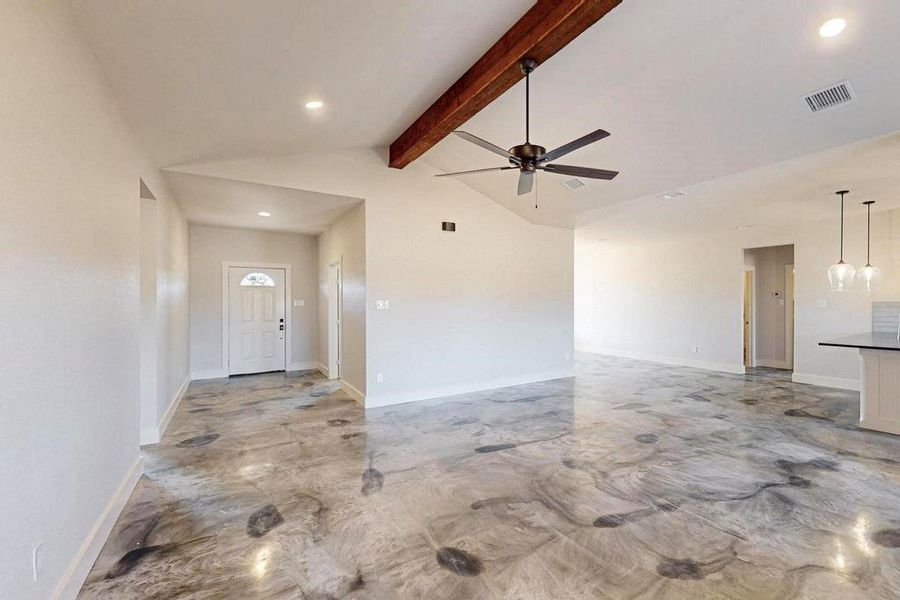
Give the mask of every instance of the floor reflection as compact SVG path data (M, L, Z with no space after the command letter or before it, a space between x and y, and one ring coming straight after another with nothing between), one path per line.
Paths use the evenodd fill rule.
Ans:
M330 382L315 374L275 374L193 383L160 446L147 450L144 475L81 592L81 598L600 598L604 597L889 598L900 595L900 438L857 429L857 394L791 383L782 372L763 370L737 376L600 356L580 356L577 377L364 411Z

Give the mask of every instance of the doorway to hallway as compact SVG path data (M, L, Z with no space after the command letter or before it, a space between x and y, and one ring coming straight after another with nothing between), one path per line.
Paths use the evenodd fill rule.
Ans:
M743 338L743 355L745 368L762 367L789 370L794 369L794 245L774 246L744 249L743 305L742 316Z

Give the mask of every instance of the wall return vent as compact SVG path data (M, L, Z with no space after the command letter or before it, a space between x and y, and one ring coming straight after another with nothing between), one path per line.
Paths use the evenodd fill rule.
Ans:
M856 99L856 95L849 81L845 80L810 93L804 97L805 102L812 112L816 112L848 104L852 102Z

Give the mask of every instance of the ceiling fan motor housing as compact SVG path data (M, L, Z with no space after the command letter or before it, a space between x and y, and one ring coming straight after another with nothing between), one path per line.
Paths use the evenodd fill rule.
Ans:
M546 149L542 146L526 143L527 144L518 145L509 149L509 153L513 155L520 162L510 159L510 164L522 167L522 170L529 171L534 171L537 163L538 158L546 153Z

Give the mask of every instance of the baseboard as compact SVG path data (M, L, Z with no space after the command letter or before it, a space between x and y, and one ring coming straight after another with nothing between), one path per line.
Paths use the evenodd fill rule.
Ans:
M200 380L213 379L227 378L229 374L225 371L220 369L216 369L212 370L192 371L190 377L192 381Z
M791 365L786 361L780 360L758 359L757 358L755 366L770 368L781 369L792 369Z
M80 590L119 516L142 474L142 459L139 455L129 470L99 517L94 524L85 540L72 560L67 570L56 586L51 597L55 599L74 599Z
M316 366L315 368L326 378L330 378L329 375L329 371L327 367L323 364L319 362L316 362Z
M342 388L351 398L364 407L366 406L366 396L355 387L349 383L345 380L341 380L341 384Z
M574 370L570 368L493 379L479 382L459 384L406 392L398 392L378 394L370 394L365 397L365 409L373 408L436 398L451 396L537 382L570 377L574 376Z
M191 381L191 379L188 375L183 382L160 421L158 427L158 435L157 442L162 438L166 430L180 403L187 391Z
M600 347L582 346L575 349L577 351L595 354L608 355L675 366L680 366L727 373L736 374L745 374L745 367L740 364L710 362L692 359L645 353L634 352L623 350Z
M292 362L285 371L314 370L318 368L319 363L315 361L303 361L299 362Z
M792 375L792 382L797 383L814 385L824 387L834 388L855 391L859 391L860 385L858 380L817 375L813 374L801 373L794 372Z

